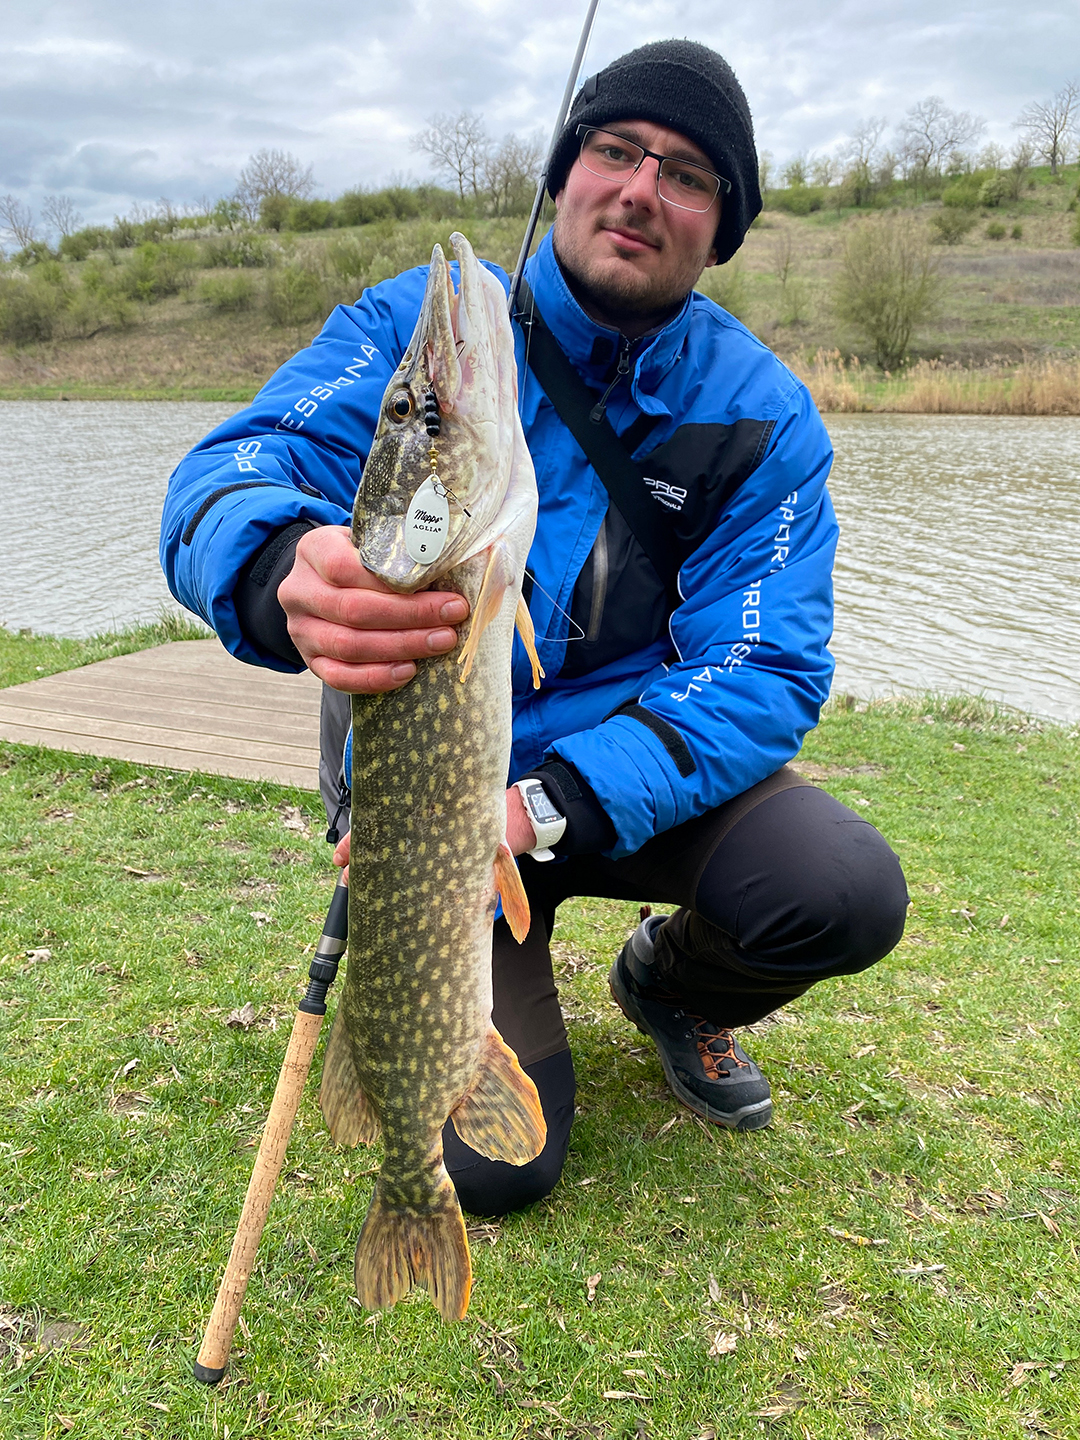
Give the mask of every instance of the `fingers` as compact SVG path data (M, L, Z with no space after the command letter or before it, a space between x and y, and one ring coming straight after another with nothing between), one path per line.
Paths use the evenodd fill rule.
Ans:
M368 694L385 693L399 688L413 678L417 672L415 664L403 662L397 665L382 665L348 664L316 656L306 662L311 671L333 689L349 694Z
M306 533L298 544L293 568L278 588L278 599L286 613L289 633L307 667L328 684L347 693L381 693L401 686L416 674L415 661L451 651L457 642L456 626L470 613L467 600L453 592L427 591L412 595L396 594L363 566L345 527L327 526Z
M351 832L347 832L338 842L333 853L333 864L339 867L348 867L350 856L350 838Z
M468 602L454 592L424 591L407 596L391 591L382 580L364 567L345 527L327 526L307 532L298 543L293 569L279 587L278 597L289 618L311 613L332 623L358 629L413 629L460 623L468 615Z

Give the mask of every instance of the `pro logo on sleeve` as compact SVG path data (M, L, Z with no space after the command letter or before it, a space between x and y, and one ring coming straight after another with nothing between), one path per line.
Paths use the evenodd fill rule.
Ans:
M415 493L408 510L404 526L405 547L410 558L418 564L429 564L438 559L446 543L449 518L449 508L446 492L437 476L433 475L424 480Z

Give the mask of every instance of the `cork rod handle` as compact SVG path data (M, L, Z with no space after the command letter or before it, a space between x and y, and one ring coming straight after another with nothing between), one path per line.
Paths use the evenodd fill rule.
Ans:
M216 1384L224 1375L237 1323L293 1125L318 1041L323 1016L301 1012L297 1014L247 1190L234 1242L195 1365L195 1377L206 1384Z

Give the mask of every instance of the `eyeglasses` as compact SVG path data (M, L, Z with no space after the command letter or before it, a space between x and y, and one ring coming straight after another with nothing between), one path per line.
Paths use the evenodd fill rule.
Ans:
M658 160L657 193L660 199L679 208L699 212L708 211L719 192L729 193L732 187L729 181L709 170L684 160L655 153L612 132L579 125L576 132L582 141L580 155L581 165L591 173L614 183L625 183L634 176L646 157Z

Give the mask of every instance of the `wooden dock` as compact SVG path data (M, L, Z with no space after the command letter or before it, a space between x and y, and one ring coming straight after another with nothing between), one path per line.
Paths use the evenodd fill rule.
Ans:
M0 690L0 739L186 771L197 771L251 780L265 780L312 789L318 789L320 681L308 671L295 677L243 664L228 654L216 639L171 643Z

